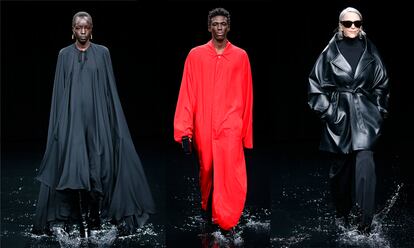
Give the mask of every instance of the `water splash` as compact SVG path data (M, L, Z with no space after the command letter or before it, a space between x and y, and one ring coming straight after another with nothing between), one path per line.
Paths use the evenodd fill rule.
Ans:
M210 246L207 247L221 247L225 248L236 247L242 247L244 243L244 242L241 236L243 231L239 230L238 232L235 232L229 235L224 235L219 231L212 232L210 235L213 238L210 242Z
M92 230L90 233L89 240L90 243L95 245L100 248L103 247L108 247L112 245L115 241L117 237L117 230L114 226L109 229L96 230Z
M201 240L202 247L243 247L245 243L243 236L245 232L253 233L261 235L270 233L270 209L256 208L251 206L245 208L238 224L230 234L223 234L218 228L218 226L210 226L203 217L200 203L201 201L201 197L197 178L185 176L184 181L187 186L185 191L182 192L172 197L188 207L183 208L183 215L186 216L181 223L177 223L172 227L183 232L194 233L194 231Z
M261 208L256 209L252 208L246 208L243 212L240 222L240 227L243 231L246 228L252 230L257 233L270 233L270 211L269 209Z
M338 240L337 238L338 243L339 243L351 246L357 246L361 247L365 246L372 247L391 248L390 242L383 236L385 236L383 232L382 225L377 225L373 224L374 227L372 231L369 235L361 234L355 226L348 228L341 227L342 232L340 234Z
M116 226L105 222L100 230L91 230L87 238L81 238L80 235L79 228L74 224L70 230L66 230L62 225L57 225L52 228L53 232L53 236L41 235L37 235L30 233L30 228L25 231L24 236L31 238L31 247L57 247L55 243L59 243L58 247L67 248L90 247L104 248L109 247L126 247L124 246L133 247L137 246L154 247L162 247L161 234L163 231L160 226L155 226L151 223L147 224L142 227L137 229L135 233L127 236L118 236L118 232Z
M53 230L54 234L60 245L60 247L65 248L73 248L80 247L82 240L79 236L77 231L71 232L73 233L68 233L61 227L54 227Z
M173 227L177 229L183 231L190 232L201 227L205 223L201 215L201 208L200 204L201 200L201 196L199 191L198 182L195 177L184 176L184 180L188 186L186 191L181 192L179 195L174 195L174 199L185 203L186 206L192 206L190 207L186 207L181 210L185 211L181 214L188 217L183 220L183 223L178 224Z
M271 243L280 245L281 248L287 248L297 244L301 243L306 240L310 239L311 235L310 234L302 233L297 233L299 234L290 237L284 238L277 237L271 238Z
M397 200L399 196L401 188L405 185L402 183L399 185L397 185L397 188L392 197L388 200L386 205L379 213L374 216L374 221L378 222L382 222L387 216L391 209L393 207Z
M345 227L341 221L336 223L340 231L338 242L348 245L364 245L370 247L379 247L390 248L391 246L390 241L387 239L383 229L384 225L384 221L390 211L396 202L399 197L401 188L403 187L403 184L399 184L392 196L387 202L385 206L379 213L374 215L372 223L372 231L367 235L361 234L357 229L357 225L352 225L349 227ZM356 223L359 215L352 215L351 217Z

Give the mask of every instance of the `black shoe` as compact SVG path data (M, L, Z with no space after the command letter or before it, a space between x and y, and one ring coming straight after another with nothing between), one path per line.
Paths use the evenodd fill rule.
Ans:
M88 232L87 229L83 223L79 223L78 226L79 224L79 229L80 237L83 238L87 237L88 236Z
M91 220L93 221L89 221L87 225L87 231L88 237L96 236L96 234L100 229L101 231L101 225L100 221L95 221Z
M90 218L92 219L89 219L87 226L88 226L88 230L100 230L101 228L101 222L99 218L94 219Z
M371 225L365 224L359 224L357 230L360 235L364 235L369 236L371 232Z
M67 233L69 234L73 232L73 231L77 229L77 225L76 225L72 223L65 223L63 226L63 230Z
M122 237L124 236L128 236L133 234L133 230L130 228L128 226L125 222L126 221L124 221L120 222L117 226L118 236Z

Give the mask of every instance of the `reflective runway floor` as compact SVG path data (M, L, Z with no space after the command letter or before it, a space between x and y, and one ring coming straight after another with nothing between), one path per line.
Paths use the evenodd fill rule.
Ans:
M217 229L207 228L200 210L200 195L198 185L198 171L196 155L183 155L179 146L172 145L168 146L154 145L137 148L156 202L158 213L150 218L149 222L134 235L118 238L115 226L106 225L92 237L80 239L78 230L68 233L56 227L53 237L31 235L30 231L39 188L39 184L34 178L43 154L40 147L32 145L19 147L2 152L1 163L1 247L199 247L318 247L322 248L341 247L414 247L414 210L412 177L406 175L405 170L401 171L401 158L392 154L380 154L377 159L377 213L374 220L373 231L369 236L357 234L355 226L346 227L334 217L334 210L330 200L327 181L329 169L316 149L301 148L293 153L291 149L276 147L258 147L251 151L246 151L248 183L248 191L245 209L233 235L224 235Z

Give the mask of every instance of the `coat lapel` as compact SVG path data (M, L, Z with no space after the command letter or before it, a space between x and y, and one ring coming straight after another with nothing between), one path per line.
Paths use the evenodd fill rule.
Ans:
M352 69L350 65L346 60L342 54L338 52L336 56L335 56L331 62L333 64L338 68L345 72L345 73L351 77L352 77Z
M367 52L368 50L368 46L369 46L366 42L366 47L361 57L356 69L355 73L354 78L356 78L366 69L368 65L374 61L374 57L370 54L372 53Z

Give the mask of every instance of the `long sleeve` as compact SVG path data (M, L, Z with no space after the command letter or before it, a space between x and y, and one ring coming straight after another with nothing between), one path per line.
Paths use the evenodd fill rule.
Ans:
M383 116L387 116L388 114L389 95L389 91L388 76L385 67L381 64L377 66L375 71L374 88L374 94L376 98L376 103L379 110L383 115Z
M193 87L192 73L193 71L191 67L191 55L190 53L185 62L182 80L180 88L179 95L176 107L175 115L174 120L174 137L175 141L180 142L183 136L187 136L192 138L193 132L193 122L195 103L195 99L193 90L192 85Z
M253 94L252 77L250 63L248 57L246 53L246 58L244 62L244 70L246 83L245 88L245 106L243 116L243 146L250 149L253 148Z
M321 82L324 80L323 71L328 69L323 64L323 53L317 60L311 72L309 77L308 92L308 104L311 109L317 113L318 113L321 118L323 118L327 115L331 114L331 109L332 109L328 95L330 94L322 87ZM324 82L324 85L329 85L329 82Z

